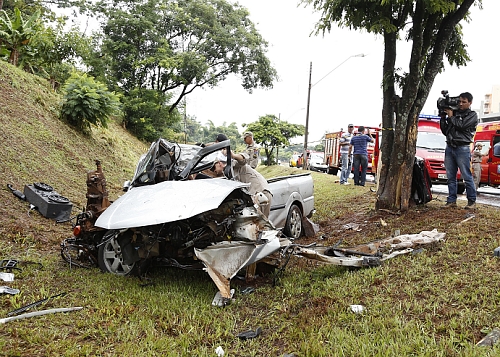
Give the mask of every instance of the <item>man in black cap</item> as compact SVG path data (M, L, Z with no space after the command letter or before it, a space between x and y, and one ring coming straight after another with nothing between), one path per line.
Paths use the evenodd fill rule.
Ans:
M348 128L348 132L343 133L339 141L340 143L340 149L342 168L341 166L340 185L349 185L348 179L351 171L352 156L349 153L349 147L351 139L353 135L354 125L349 123Z
M224 134L221 133L217 135L215 142L217 143L222 142L228 140L227 136Z

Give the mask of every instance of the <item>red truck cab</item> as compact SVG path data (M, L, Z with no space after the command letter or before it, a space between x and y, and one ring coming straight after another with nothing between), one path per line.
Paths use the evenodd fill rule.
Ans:
M444 160L446 145L446 139L440 129L440 117L438 116L421 114L419 117L416 150L416 157L422 158L433 184L446 184L447 182L446 170L444 164Z
M422 159L433 184L447 184L447 179L446 170L444 164L444 160L446 145L446 139L440 129L440 116L420 114L418 122L418 129L416 147L416 152L415 156ZM374 164L377 166L379 154L381 135L377 135L374 156ZM458 193L463 193L465 189L464 181L458 181ZM459 172L456 179L460 179L460 174Z
M499 186L500 184L500 121L495 121L491 122L479 123L476 129L476 133L474 139L474 144L479 143L483 144L482 152L483 156L482 161L482 165L480 185Z

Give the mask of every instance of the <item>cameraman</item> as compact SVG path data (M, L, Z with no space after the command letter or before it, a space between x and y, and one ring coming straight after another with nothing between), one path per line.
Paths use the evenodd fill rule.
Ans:
M447 176L448 194L446 205L448 207L456 207L457 193L457 172L459 168L466 187L466 194L468 202L464 209L475 209L476 191L471 172L470 167L471 158L470 145L472 143L478 121L476 112L470 109L473 97L468 91L460 94L459 99L458 108L455 112L450 108L444 108L445 114L441 115L440 128L446 138L445 167Z

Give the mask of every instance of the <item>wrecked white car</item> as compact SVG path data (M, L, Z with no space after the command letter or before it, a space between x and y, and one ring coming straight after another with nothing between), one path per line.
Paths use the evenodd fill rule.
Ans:
M97 265L104 271L119 275L142 274L153 262L186 269L204 268L216 284L223 298L230 298L230 280L242 269L268 256L290 242L287 237L296 238L302 234L302 220L304 216L310 216L314 210L313 184L310 175L278 178L270 181L273 203L269 220L259 211L247 189L248 184L233 181L229 140L203 148L196 146L171 143L161 138L152 144L148 152L140 158L133 178L126 186L126 193L110 204L108 200L104 177L99 161L96 170L87 174L88 199L86 211L77 216L73 237L62 242L62 257L71 264L82 266ZM212 178L209 171L219 151L224 148L228 150L225 178Z

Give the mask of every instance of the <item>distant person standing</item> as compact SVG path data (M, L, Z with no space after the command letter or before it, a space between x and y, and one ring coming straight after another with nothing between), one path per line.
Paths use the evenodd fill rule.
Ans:
M340 148L342 167L341 166L340 185L349 185L348 179L351 171L352 158L349 152L350 152L349 147L351 139L353 136L354 125L349 123L348 127L348 131L345 133L343 133L339 141L340 143Z
M365 130L364 126L358 126L358 134L352 137L350 142L349 153L353 153L353 162L354 180L354 184L360 186L365 186L366 178L366 173L368 165L368 154L367 147L368 143L372 143L375 141L371 136L369 128L368 131L368 135L363 134Z
M256 144L253 138L253 133L249 131L248 131L243 134L245 144L247 145L245 152L248 156L247 163L248 164L254 169L258 166L260 159L260 146Z
M477 190L479 187L481 176L482 166L481 168L482 159L484 155L482 153L482 149L483 147L481 143L477 143L474 150L472 154L472 170L474 183L476 191L476 195L479 194Z

